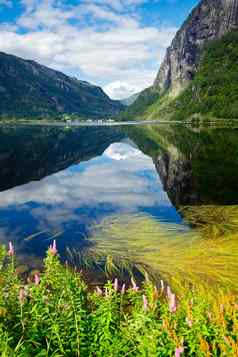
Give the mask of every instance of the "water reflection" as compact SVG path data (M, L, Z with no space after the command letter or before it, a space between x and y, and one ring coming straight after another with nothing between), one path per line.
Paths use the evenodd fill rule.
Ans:
M120 131L116 129L99 127L84 127L77 129L64 127L60 128L56 127L47 127L1 126L0 131L0 191L27 183L33 180L38 180L44 177L65 169L71 165L82 161L86 161L101 155L110 144L116 141L120 141L125 135Z
M42 257L53 236L57 237L59 249L63 256L67 246L79 249L92 243L87 237L91 227L101 222L103 218L114 216L133 216L138 214L158 219L159 223L182 224L182 215L195 226L194 220L189 220L185 210L180 211L184 205L193 205L199 210L200 205L229 205L238 203L237 181L238 177L238 137L236 129L226 128L195 128L170 125L148 126L120 128L100 127L63 128L45 127L1 127L0 132L0 231L0 242L12 240L16 243L18 252L29 260L30 255Z
M152 157L164 188L173 204L178 208L184 205L190 205L213 204L225 205L238 204L238 129L229 127L204 127L194 128L190 126L174 125L149 126L134 128L128 128L128 133L133 139L144 153Z
M23 185L6 190L0 193L0 219L1 241L4 242L10 239L16 242L21 253L43 255L53 235L57 236L59 248L62 254L66 246L80 247L88 243L85 239L89 227L98 222L105 216L113 214L128 214L142 212L156 217L164 221L180 223L181 219L165 193L151 158L140 151L135 143L121 133L105 129L107 133L101 141L103 132L88 131L85 138L85 130L77 129L74 134L62 132L52 134L48 132L47 148L54 147L49 156L49 162L46 162L48 156L44 156L46 161L35 172L33 167L29 167L29 178L40 176L43 172L47 174L47 168L54 172L62 168L66 161L70 164L68 168L47 176L37 181L31 181ZM28 163L19 161L15 171L25 174L20 176L20 181L27 178ZM32 141L32 156L28 159L31 161L36 154L34 150L35 141L40 143L35 137ZM72 136L75 140L80 140L80 144L76 145L76 150L72 149ZM40 146L37 146L37 154L39 158L44 154L40 152ZM63 150L59 148L63 141L65 145ZM2 183L6 176L4 171ZM71 140L67 146L67 138ZM23 143L22 151L26 151ZM54 167L49 165L54 162Z

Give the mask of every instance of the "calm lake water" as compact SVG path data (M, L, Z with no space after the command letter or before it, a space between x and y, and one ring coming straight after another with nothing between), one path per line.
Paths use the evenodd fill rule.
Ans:
M26 126L1 126L0 131L0 237L2 244L12 240L22 261L32 267L36 266L55 236L62 257L67 258L66 249L82 249L90 243L89 238L93 227L111 216L146 216L168 225L180 225L186 229L190 226L180 211L182 207L225 206L238 205L238 130L233 128L195 128L177 125L110 127L80 127Z

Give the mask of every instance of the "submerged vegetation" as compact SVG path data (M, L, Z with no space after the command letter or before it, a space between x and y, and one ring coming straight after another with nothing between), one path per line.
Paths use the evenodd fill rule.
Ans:
M224 207L220 206L201 206L197 207L184 207L181 211L188 224L183 226L174 224L161 223L148 216L130 216L112 217L103 221L93 233L91 239L93 244L86 250L87 262L94 261L96 265L101 266L105 265L106 272L110 274L114 271L123 275L126 271L132 273L134 268L143 274L148 273L153 280L158 282L158 277L161 277L171 284L175 291L180 294L190 287L195 287L200 290L204 290L207 294L214 295L220 290L238 292L237 272L238 268L238 251L237 244L238 210L237 206ZM76 259L77 252L71 252L71 258ZM193 225L193 230L189 229L189 225ZM78 253L81 258L83 253Z
M123 356L231 356L237 355L238 347L237 341L238 333L238 313L236 297L221 295L217 296L216 302L210 302L192 291L188 293L179 299L162 280L159 286L155 286L147 280L142 286L138 287L133 277L127 286L116 279L112 282L108 282L105 286L88 289L80 274L61 264L57 255L57 250L55 242L49 249L44 264L44 270L41 275L37 274L26 285L15 272L15 249L10 243L7 255L4 248L1 249L0 310L0 355L5 357L12 356L106 356L110 357Z

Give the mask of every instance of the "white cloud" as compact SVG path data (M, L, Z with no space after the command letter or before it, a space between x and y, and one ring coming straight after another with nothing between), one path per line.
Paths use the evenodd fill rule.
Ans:
M129 98L132 95L139 92L152 83L156 75L156 71L145 71L143 72L143 76L142 77L140 72L139 76L135 71L131 71L130 75L129 73L131 79L127 81L120 81L120 80L112 82L104 86L103 89L110 97L116 99L120 100Z
M67 6L57 0L44 0L40 1L30 0L22 0L25 10L17 21L17 29L6 24L0 26L0 50L26 58L33 59L41 63L96 83L103 86L113 98L126 97L134 87L137 92L148 86L152 83L165 52L176 30L172 27L158 29L152 26L143 26L134 8L145 1L139 0L97 0L83 1L79 5ZM118 90L112 88L119 82L123 83L125 90L124 94Z

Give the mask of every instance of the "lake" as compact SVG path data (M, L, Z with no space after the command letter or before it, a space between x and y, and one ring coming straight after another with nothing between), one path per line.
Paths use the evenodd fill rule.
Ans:
M230 233L229 217L238 217L236 206L238 202L238 132L237 128L215 127L197 127L178 125L164 125L125 126L106 126L75 127L63 126L0 126L0 239L2 244L13 241L16 248L20 265L24 265L31 269L38 268L48 246L56 238L61 258L72 261L76 266L81 264L82 253L91 255L92 251L100 252L100 256L116 255L119 260L123 257L136 262L145 260L148 269L166 275L165 267L160 266L152 267L156 257L146 259L147 252L163 256L165 266L175 253L171 245L177 236L176 244L180 243L180 249L176 248L176 255L181 250L180 260L186 261L184 252L194 239L193 232L203 229L220 237L224 220ZM238 252L233 250L228 259L218 266L222 271ZM166 238L166 244L157 241L161 235ZM214 248L208 257L214 259ZM133 242L129 243L131 238L130 229L133 234ZM187 235L192 231L191 240ZM231 226L235 225L233 218ZM105 226L109 227L105 233ZM188 263L194 264L195 260Z

